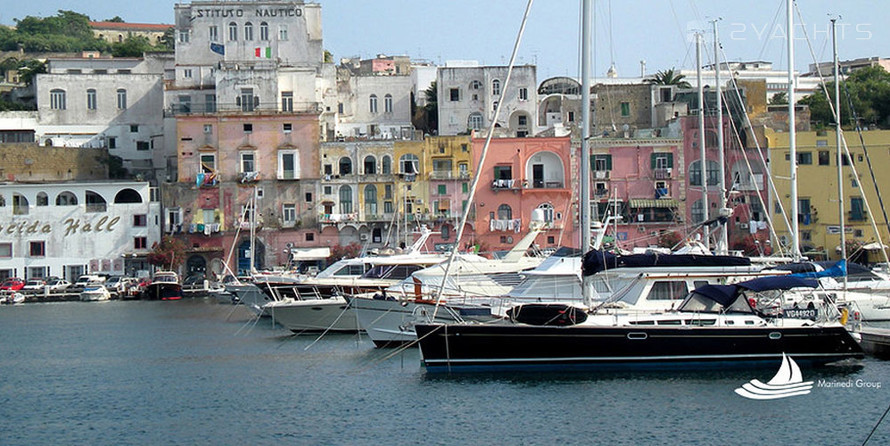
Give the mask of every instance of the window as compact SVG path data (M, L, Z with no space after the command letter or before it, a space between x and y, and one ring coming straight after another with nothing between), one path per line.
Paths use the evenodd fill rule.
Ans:
M384 204L384 213L389 214L393 213L394 211L393 202L391 201L385 201Z
M552 223L554 220L554 208L552 204L548 203L543 203L537 207L542 210L544 215L543 216L545 222Z
M467 127L472 130L481 130L483 127L483 117L481 113L475 112L469 115Z
M201 171L204 173L210 173L215 172L216 168L216 164L215 162L216 158L215 154L204 153L200 155Z
M473 90L477 90L481 89L481 85L482 86L481 82L477 80L473 80L470 84L470 88Z
M50 101L51 109L56 110L66 110L66 94L64 90L58 89L53 89L50 93Z
M147 225L147 215L143 214L137 214L133 216L133 226L136 227L146 227Z
M620 104L621 116L624 117L629 117L630 115L630 106L629 102L621 102Z
M146 249L148 248L147 243L147 237L142 236L144 237L134 237L134 249L139 250Z
M688 293L686 282L672 281L656 281L652 286L648 296L649 299L654 300L677 300L685 298Z
M186 114L191 113L191 97L188 95L178 95L179 107L179 112Z
M499 80L498 79L494 79L493 81L492 79L492 95L496 96L501 94L501 84Z
M236 99L236 105L240 106L242 112L249 112L253 111L258 104L259 100L254 95L253 88L242 88L240 95Z
M469 184L465 182L463 183L462 184L462 193L467 194L469 191Z
M373 94L371 94L369 100L369 109L370 113L377 113L378 111L377 96Z
M287 26L283 25L280 25L279 30L279 40L284 41L288 40L288 31Z
M798 154L797 152L798 164L801 165L812 165L813 161L812 152L799 152Z
M315 234L311 233L312 232L307 232L306 235L306 241L308 242L315 241Z
M384 99L385 113L392 113L393 111L393 100L392 95L388 94L384 95Z
M447 195L447 186L443 184L439 184L438 186L437 184L437 194L440 195Z
M389 155L384 155L382 159L381 166L381 173L387 175L392 173L391 164L392 161Z
M183 69L183 77L187 79L188 79L192 78L192 69Z
M384 186L384 199L392 199L393 197L393 186L389 184L388 184Z
M216 96L213 94L209 94L205 95L205 111L209 113L215 113L216 111Z
M364 174L369 175L376 174L376 160L373 156L369 155L365 157L363 165L364 165Z
M73 193L65 191L59 194L56 199L56 206L74 206L78 204L77 197Z
M701 199L694 201L691 210L691 214L692 222L696 223L704 221L704 208L703 203Z
M281 93L281 99L282 103L281 105L282 111L287 112L293 112L294 108L293 107L293 91L286 91Z
M650 158L651 162L651 169L656 170L662 170L674 167L673 166L673 153L652 153Z
M252 41L253 39L253 26L251 22L247 22L244 26L244 40L247 41Z
M291 180L299 179L299 175L298 152L295 150L287 150L285 151L279 151L279 158L278 163L279 167L278 174L278 179Z
M828 151L819 151L818 154L818 165L823 166L831 165L830 164L830 152Z
M456 102L460 100L460 90L457 88L451 88L449 91L449 97L451 102Z
M851 197L850 218L851 221L861 221L866 220L866 212L863 199L860 197Z
M528 99L528 89L524 87L520 88L519 89L519 100L523 101L527 101Z
M508 180L512 179L512 166L494 166L494 180Z
M339 161L339 175L345 175L352 174L352 162L350 157L341 157Z
M287 226L293 226L296 221L296 204L283 204L282 209L282 215L283 223Z
M0 243L0 258L11 258L12 256L12 244L10 243Z
M252 133L253 129L253 127L252 123L244 123L243 126L243 131L245 134L249 134Z
M211 124L205 124L203 127L203 132L206 134L211 134L213 130L213 125Z
M86 212L105 212L107 209L107 203L102 195L92 191L86 191L85 196Z
M695 161L690 164L688 174L690 186L700 186L702 185L700 161ZM719 165L715 161L707 160L707 168L708 186L714 186L718 184Z
M419 174L419 159L416 155L412 154L406 154L401 156L400 161L400 172L403 174Z
M248 173L255 172L255 153L251 151L251 152L240 152L240 157L241 173Z
M188 43L189 41L189 31L187 30L183 30L179 32L179 42L182 43Z
M462 179L463 178L469 177L468 164L469 163L462 162L458 164L458 169L459 175Z
M288 134L292 132L292 124L290 123L284 123L282 126L282 132L286 134Z
M146 151L150 150L150 143L147 141L136 141L136 150L139 151Z
M372 185L367 185L365 188L365 211L366 215L377 215L378 208L377 205L377 191L376 186Z
M259 36L260 40L264 41L268 41L269 39L269 26L267 22L261 22L259 30Z
M231 41L237 41L238 39L238 28L236 23L231 21L228 25L228 40Z
M86 95L87 109L90 110L97 110L97 91L94 89L89 89L86 91Z
M498 208L497 213L497 220L512 220L512 209L509 205L505 204L501 204Z
M48 196L45 192L40 192L37 194L36 201L36 205L39 206L48 206L49 201Z
M130 132L133 133L138 133L139 129L139 125L133 124L134 125L130 125Z
M214 25L209 27L209 40L213 42L218 42L219 40L218 27Z
M348 214L353 212L352 201L352 194L351 187L347 185L341 186L339 191L340 211L343 214Z
M117 137L107 137L106 140L107 147L110 149L116 149L117 147Z
M519 126L526 126L527 124L527 116L525 115L519 115L517 118L517 122Z
M118 89L117 92L117 108L121 110L125 110L127 107L127 91L124 89Z
M32 241L29 243L30 247L30 257L45 257L46 254L45 249L45 241Z

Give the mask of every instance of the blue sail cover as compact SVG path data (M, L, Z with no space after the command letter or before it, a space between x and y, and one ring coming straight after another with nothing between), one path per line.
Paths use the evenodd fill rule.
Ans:
M839 260L833 265L820 271L810 272L800 272L789 275L793 277L809 278L838 277L847 276L847 266L845 260Z
M741 282L731 285L704 285L696 288L694 292L707 297L717 302L726 307L732 304L738 297L743 290L749 290L759 292L773 290L786 290L799 287L814 288L818 287L818 281L799 277L787 276L770 276Z
M752 263L747 257L688 254L636 254L619 256L599 250L592 250L585 254L582 266L582 272L585 277L609 269L623 267L652 267L656 266L667 267L702 266L748 266Z

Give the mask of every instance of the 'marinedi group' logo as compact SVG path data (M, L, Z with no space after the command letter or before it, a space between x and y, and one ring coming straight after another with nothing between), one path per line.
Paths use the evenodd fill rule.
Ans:
M813 387L813 381L804 382L802 376L801 372L797 364L783 353L782 363L776 375L767 383L754 379L735 389L735 393L746 398L758 400L769 400L809 394Z

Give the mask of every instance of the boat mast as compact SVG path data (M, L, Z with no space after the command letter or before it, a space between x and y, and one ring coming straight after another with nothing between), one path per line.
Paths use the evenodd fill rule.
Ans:
M582 0L581 58L581 114L582 123L580 175L580 216L581 242L580 246L582 253L586 253L591 247L590 185L590 152L589 141L591 136L590 103L590 43L592 22L591 18L592 10L592 0ZM584 304L589 306L593 300L591 290L586 281L582 279L582 296Z
M696 31L696 60L698 91L698 120L699 136L698 140L700 151L700 165L702 196L702 204L703 212L702 221L705 222L709 220L708 186L708 180L706 167L705 126L705 107L702 74L702 34ZM707 225L702 226L703 240L704 245L710 250L710 231Z
M793 10L794 0L786 0L787 12L787 46L788 64L787 89L789 136L790 168L790 177L791 239L792 243L791 252L793 261L798 262L801 257L799 242L799 224L798 220L799 210L797 182L796 125L794 91L795 93L794 78Z
M836 18L831 18L832 30L833 59L834 71L834 89L835 99L834 103L835 113L835 128L836 134L837 156L836 160L837 166L837 178L840 244L841 252L841 260L846 264L847 256L846 251L845 228L845 209L843 179L843 155L840 100L840 88L839 90L840 78L839 63L837 47ZM843 274L843 281L844 289L846 289L847 281L847 275Z
M720 205L719 209L720 215L727 215L729 212L727 204L727 191L725 177L724 131L723 114L722 87L720 77L720 47L717 23L720 18L713 20L715 74L717 121L717 147L719 171L718 178L718 184ZM727 224L723 223L719 227L716 245L716 253L722 255L728 254L728 243Z
M248 271L251 276L256 272L255 265L255 244L256 230L257 192L257 186L254 186L253 191L253 195L251 200L250 229L250 240L249 261L250 263Z

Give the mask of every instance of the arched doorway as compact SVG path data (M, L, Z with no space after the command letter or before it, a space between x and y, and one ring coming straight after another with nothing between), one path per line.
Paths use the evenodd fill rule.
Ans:
M198 275L205 276L207 267L206 261L204 257L200 255L192 255L187 259L186 266L186 277Z
M250 274L250 254L251 244L249 240L243 240L238 247L238 275L246 275ZM264 268L265 245L257 239L254 244L255 253L254 254L254 267L256 270L260 270Z

